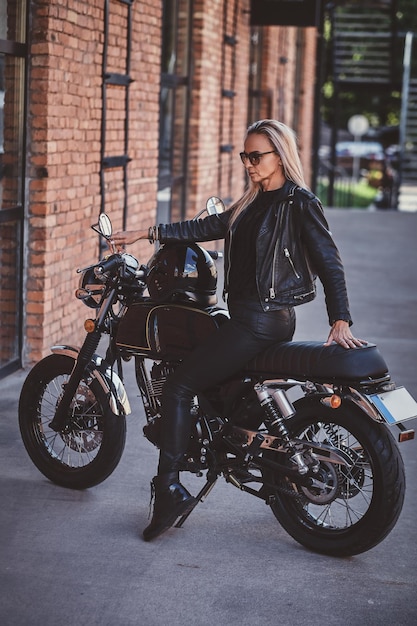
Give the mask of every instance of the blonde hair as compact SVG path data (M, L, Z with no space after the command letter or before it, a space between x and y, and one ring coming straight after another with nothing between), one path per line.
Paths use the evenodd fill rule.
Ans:
M249 135L254 134L264 135L269 141L272 147L279 155L281 159L285 178L293 182L301 187L306 188L303 171L297 147L296 136L293 130L281 122L270 119L258 121L249 126L246 132L245 141ZM232 214L230 225L232 225L240 214L256 197L262 190L260 183L253 183L250 179L248 188L239 200L231 207Z

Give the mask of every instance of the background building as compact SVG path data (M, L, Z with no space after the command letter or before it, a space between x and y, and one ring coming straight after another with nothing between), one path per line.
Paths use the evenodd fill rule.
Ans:
M221 195L229 204L242 193L245 183L244 172L238 156L247 124L262 117L275 117L295 128L308 180L311 170L315 86L316 30L315 26L252 25L250 0L89 0L0 0L0 376L42 358L54 343L80 343L86 311L73 295L79 281L74 269L86 266L100 258L99 242L90 227L103 210L111 216L115 229L146 227L156 222L192 217L211 195ZM141 243L131 250L145 263L152 252L148 243Z

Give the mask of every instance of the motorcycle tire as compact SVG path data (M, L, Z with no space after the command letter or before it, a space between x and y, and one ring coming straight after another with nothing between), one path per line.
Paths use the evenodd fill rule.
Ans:
M309 549L322 554L340 557L350 556L367 551L382 541L394 527L401 512L405 493L405 474L403 461L396 443L389 429L383 424L366 417L357 406L345 401L340 408L335 410L323 404L316 398L304 398L295 403L297 413L285 423L292 437L328 444L340 449L351 458L352 466L340 465L321 461L318 471L314 476L321 484L315 487L304 487L296 484L289 479L268 470L264 470L264 479L276 485L270 503L272 511L283 528L298 542ZM268 451L265 455L272 460L274 454ZM288 463L294 468L294 464L288 459Z
M81 381L71 405L71 427L63 432L56 432L49 428L65 384L74 366L74 360L66 355L52 354L40 361L29 373L23 385L19 402L19 426L22 439L30 458L43 475L53 482L61 486L74 489L85 489L103 482L117 467L124 449L126 436L126 421L124 416L116 415L111 411L105 392L97 380Z

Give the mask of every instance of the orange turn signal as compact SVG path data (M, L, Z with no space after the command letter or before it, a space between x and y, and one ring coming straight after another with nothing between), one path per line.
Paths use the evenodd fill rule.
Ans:
M342 401L341 397L335 394L333 394L330 399L330 404L331 408L335 409L339 408L342 402Z
M87 333L91 333L95 331L95 321L91 319L87 319L84 323L84 328Z
M403 442L413 440L415 435L415 431L412 429L408 430L405 430L401 432L400 431L399 437L398 439L400 443Z
M340 407L342 402L341 396L334 394L332 396L328 396L321 398L320 402L331 408L336 409Z

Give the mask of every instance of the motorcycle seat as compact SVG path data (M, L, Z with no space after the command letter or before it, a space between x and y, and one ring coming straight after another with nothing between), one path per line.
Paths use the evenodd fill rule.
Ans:
M335 380L347 382L372 380L386 377L388 373L388 368L376 345L371 343L354 349L346 349L336 344L325 346L320 342L281 342L273 345L249 361L245 367L245 372L260 373L275 378L300 378L304 380L312 380L320 382L331 382Z

